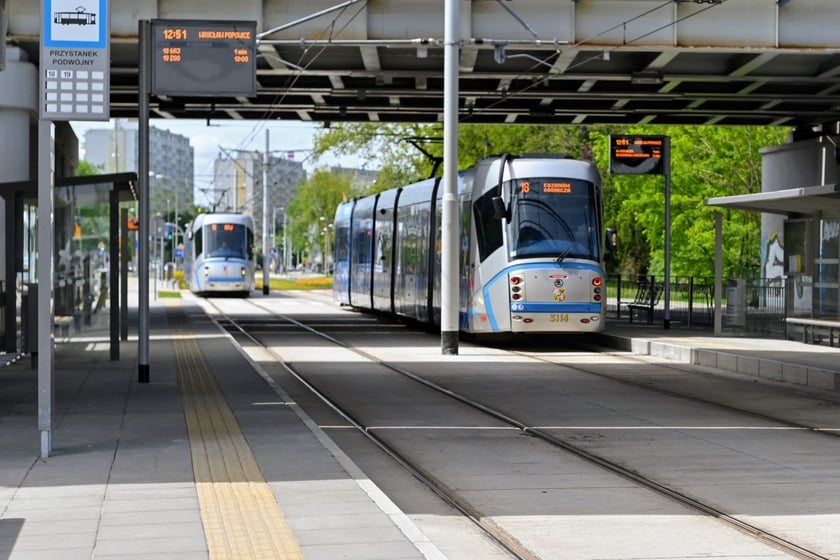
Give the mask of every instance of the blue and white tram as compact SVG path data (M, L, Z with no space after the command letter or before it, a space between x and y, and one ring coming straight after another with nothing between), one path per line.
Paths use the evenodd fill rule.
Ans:
M185 276L192 292L201 295L213 295L232 294L246 297L250 295L254 285L255 262L253 221L250 215L230 213L209 213L198 215L190 225L185 246Z
M603 207L600 174L594 164L557 155L541 154L504 155L484 158L458 175L458 200L460 215L459 329L467 333L562 333L599 332L604 329L606 306L604 262ZM336 301L354 308L394 314L440 327L441 308L441 235L443 182L439 177L343 203L336 210L334 257L335 266L333 293Z

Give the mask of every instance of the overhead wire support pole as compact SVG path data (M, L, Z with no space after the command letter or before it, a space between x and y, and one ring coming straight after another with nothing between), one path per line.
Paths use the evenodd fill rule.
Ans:
M670 316L671 274L671 177L670 150L670 136L664 137L663 156L663 166L665 174L665 237L664 241L665 245L664 264L664 314L663 329L669 329L671 320Z
M139 194L138 217L139 221L138 310L139 320L138 331L138 383L149 383L150 377L149 354L149 236L150 232L149 199L149 81L151 26L149 20L139 20L139 79L138 88L139 92L138 139L138 184Z
M263 202L262 207L262 243L263 247L262 252L263 256L262 260L263 280L263 294L268 296L270 281L268 259L269 236L268 235L268 205L269 153L269 128L265 129L265 149L263 166L262 183Z
M457 196L458 152L458 128L460 9L460 0L445 0L444 69L444 165L443 181L441 248L441 350L443 355L458 355L458 339L459 285L460 279L458 255L460 249L459 236L459 212Z

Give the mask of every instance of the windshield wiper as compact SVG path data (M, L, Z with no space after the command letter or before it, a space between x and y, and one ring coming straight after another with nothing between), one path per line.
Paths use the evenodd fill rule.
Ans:
M572 251L573 247L570 245L567 249L560 254L555 260L556 263L559 267L565 259L566 258L567 258Z

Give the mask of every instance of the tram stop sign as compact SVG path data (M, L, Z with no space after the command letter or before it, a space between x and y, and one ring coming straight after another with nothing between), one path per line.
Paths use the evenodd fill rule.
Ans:
M652 136L610 135L610 173L618 175L665 175L666 171L664 163L667 149L666 136Z

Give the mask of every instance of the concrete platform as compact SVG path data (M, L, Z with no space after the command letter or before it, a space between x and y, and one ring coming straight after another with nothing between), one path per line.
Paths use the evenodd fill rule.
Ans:
M109 361L107 336L76 337L55 347L56 413L52 455L47 461L38 460L40 435L37 429L37 371L26 357L0 370L0 533L0 557L7 560L49 558L154 558L207 559L220 542L233 558L380 559L444 558L414 525L304 414L255 375L243 375L251 366L210 321L202 321L199 307L184 305L196 341L223 397L214 409L229 408L232 419L221 438L202 438L200 446L210 459L207 473L199 470L200 456L189 420L191 407L186 400L180 350L173 347L181 334L172 329L164 299L151 303L150 384L137 383L136 337L122 344L120 361ZM207 493L220 516L241 517L241 534L221 534L207 514ZM269 507L258 501L250 512L229 495L241 492L243 481L247 486L244 502L259 498L261 487L274 496ZM266 522L270 517L275 527L263 537L254 537L254 528ZM235 450L224 447L237 430L244 444ZM214 455L210 450L211 440L223 447ZM204 388L190 393L207 399ZM248 456L259 468L247 469Z
M632 325L625 322L609 322L605 332L595 338L604 346L683 363L698 365L790 385L791 389L837 392L840 398L840 348L776 338L727 334L723 336L716 336L709 330L682 328L678 327L666 329L656 325Z

